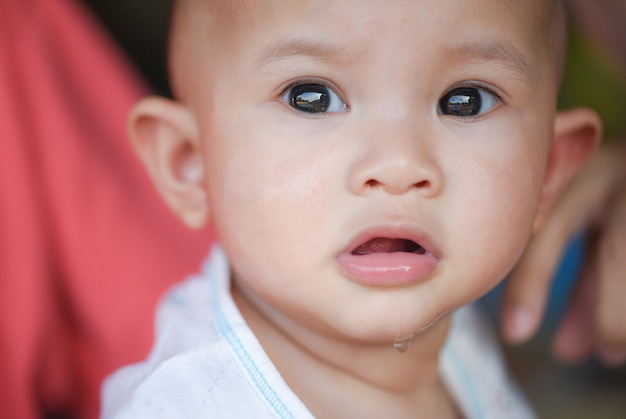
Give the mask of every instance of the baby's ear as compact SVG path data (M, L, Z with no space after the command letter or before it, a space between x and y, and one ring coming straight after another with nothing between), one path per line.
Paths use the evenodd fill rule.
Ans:
M204 169L196 123L190 110L182 104L162 98L150 97L139 102L133 109L130 115L129 124L130 137L135 150L146 168L156 187L168 205L189 228L201 228L207 223L209 216L209 209L204 179Z
M597 114L589 109L581 108L556 113L553 142L550 148L539 209L539 213L535 225L535 229L540 228L547 213L575 174L581 169L595 151L600 141L602 133L602 124Z

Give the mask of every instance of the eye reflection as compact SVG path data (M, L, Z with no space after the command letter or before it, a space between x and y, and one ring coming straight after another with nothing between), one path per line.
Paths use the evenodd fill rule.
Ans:
M301 112L310 113L345 112L349 109L343 100L330 88L322 84L314 83L303 83L294 85L286 90L281 99L288 103L293 108Z
M325 87L312 85L304 85L293 88L291 96L291 106L302 111L313 113L322 112L326 112L327 108L328 108L329 98Z
M484 89L469 87L454 88L440 99L438 112L443 115L448 115L460 117L470 117L479 115L493 108L498 102L497 97Z

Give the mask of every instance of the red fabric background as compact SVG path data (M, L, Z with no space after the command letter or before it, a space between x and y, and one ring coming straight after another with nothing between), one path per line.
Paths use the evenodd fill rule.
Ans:
M125 129L127 110L147 90L85 10L71 0L0 0L0 413L5 418L39 418L41 411L69 411L80 417L97 417L100 380L118 366L144 358L151 344L155 302L170 284L196 269L210 244L212 233L186 231L159 200L128 144Z

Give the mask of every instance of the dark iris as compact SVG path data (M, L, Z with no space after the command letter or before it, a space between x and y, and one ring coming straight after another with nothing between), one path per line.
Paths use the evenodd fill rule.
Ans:
M457 88L446 94L439 102L440 112L445 115L462 116L474 116L479 114L481 109L481 99L479 91L474 88Z
M302 85L298 85L292 88L289 97L291 106L296 109L303 112L313 113L326 112L330 103L330 96L326 87L318 84L304 84Z

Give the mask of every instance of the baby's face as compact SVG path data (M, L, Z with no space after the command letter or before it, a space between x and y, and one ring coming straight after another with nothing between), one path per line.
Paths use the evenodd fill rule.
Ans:
M193 57L175 65L180 87L194 114L201 133L211 215L223 245L231 259L235 284L272 318L286 317L326 333L361 339L388 340L420 330L445 313L481 296L507 274L527 243L536 216L552 131L557 80L553 54L543 48L534 8L515 1L380 1L366 0L286 1L245 2L241 9L224 18L217 29L202 25L203 13L199 11L188 26L196 28L182 44ZM181 75L188 70L194 81L184 81ZM207 32L215 33L208 46Z

